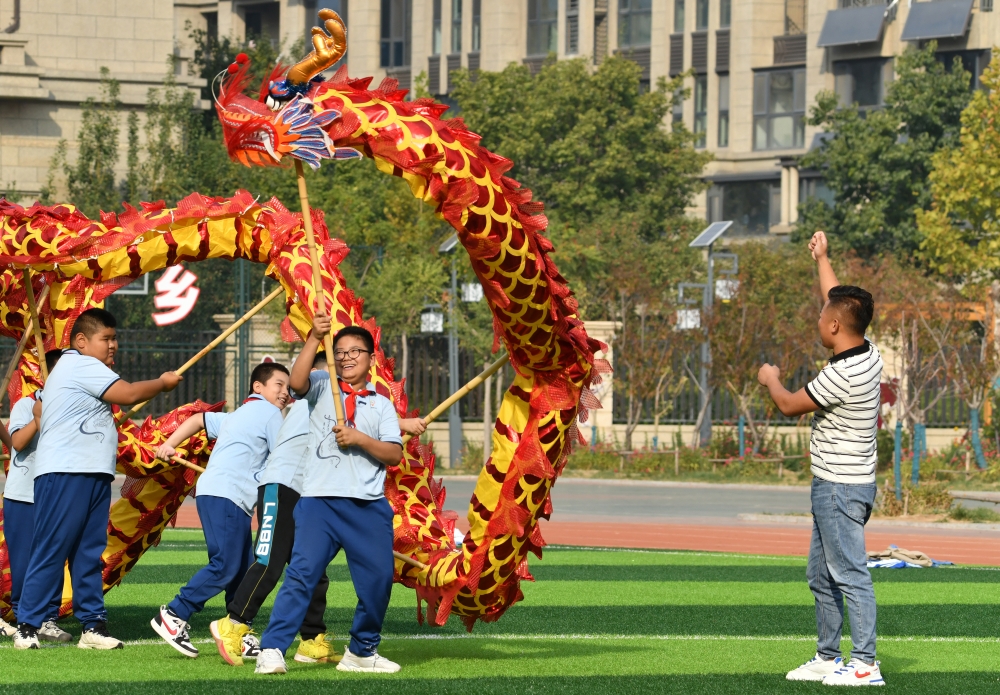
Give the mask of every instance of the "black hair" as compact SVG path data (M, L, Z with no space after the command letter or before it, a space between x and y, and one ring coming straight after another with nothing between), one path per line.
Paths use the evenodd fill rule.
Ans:
M872 295L867 291L857 286L839 285L830 289L828 293L829 305L841 311L845 318L846 327L858 336L864 336L867 329L873 318L874 310L874 301Z
M46 367L48 372L51 373L54 367L61 357L64 352L60 349L54 349L46 352L45 357Z
M99 331L105 328L116 328L117 322L113 314L104 309L98 308L90 308L81 313L76 319L70 331L70 342L71 346L76 335L82 333L86 338L90 338Z
M288 369L282 364L275 362L264 362L257 365L253 370L250 377L250 389L249 393L253 394L253 384L258 382L264 385L268 382L275 372L280 372L289 375Z
M313 361L312 366L313 369L321 368L326 365L326 354L325 350L319 350L316 354Z
M333 339L333 343L334 347L342 337L351 336L355 336L362 339L367 349L370 353L374 353L375 347L375 342L371 333L365 328L358 326L345 326L336 333Z

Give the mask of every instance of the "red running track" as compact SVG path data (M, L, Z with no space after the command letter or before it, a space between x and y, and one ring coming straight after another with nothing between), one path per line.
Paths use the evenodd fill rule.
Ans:
M736 522L728 524L634 523L618 523L542 520L541 527L543 538L550 544L623 548L688 550L778 555L807 556L811 532L811 526L758 525ZM867 546L869 550L882 550L893 544L906 548L921 550L934 558L963 564L1000 565L1000 533L927 529L908 527L894 529L882 528L867 530ZM201 528L200 520L194 504L184 504L178 513L177 526L183 528ZM467 531L467 522L460 518L459 527Z

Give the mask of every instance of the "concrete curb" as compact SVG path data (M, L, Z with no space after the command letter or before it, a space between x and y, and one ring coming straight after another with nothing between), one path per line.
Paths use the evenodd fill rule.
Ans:
M915 522L887 519L871 519L865 528L890 528L895 527L928 528L942 530L1000 531L1000 524L956 522ZM779 524L784 525L812 525L813 521L812 516L744 513L737 515L737 519L742 522Z

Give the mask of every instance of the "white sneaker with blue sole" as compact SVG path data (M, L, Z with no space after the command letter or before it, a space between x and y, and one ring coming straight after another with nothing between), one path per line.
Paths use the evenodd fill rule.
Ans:
M852 658L848 663L823 679L823 685L840 686L884 686L885 682L881 674L878 660L873 664L868 664L858 659Z
M790 681L823 681L825 677L832 674L843 665L843 660L840 656L829 660L824 659L817 653L813 658L801 666L791 671L786 675L786 679Z

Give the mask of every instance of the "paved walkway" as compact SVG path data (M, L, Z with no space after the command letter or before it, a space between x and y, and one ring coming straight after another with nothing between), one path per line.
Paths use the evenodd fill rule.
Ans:
M809 510L809 489L801 486L720 485L633 481L565 479L559 480L553 490L553 520L541 522L542 535L549 544L735 552L761 554L807 555L812 524L804 516L780 516L806 514ZM992 525L964 525L896 526L873 521L867 530L867 548L882 550L892 544L923 551L935 558L966 564L1000 565L1000 529ZM467 531L466 510L475 482L475 477L446 477L447 498L446 508L459 512L459 529ZM193 501L186 502L178 516L178 527L201 527ZM771 523L760 521L761 515L776 515ZM739 518L757 515L754 521Z

